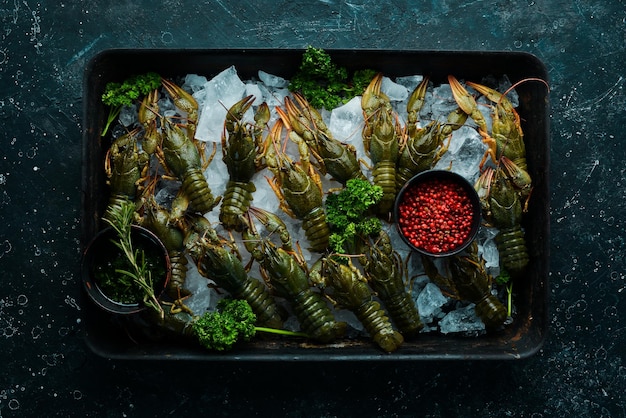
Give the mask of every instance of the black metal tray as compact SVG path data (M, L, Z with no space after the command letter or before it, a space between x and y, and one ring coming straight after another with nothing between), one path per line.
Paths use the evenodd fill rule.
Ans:
M344 340L331 345L316 345L284 340L257 340L228 353L213 353L180 341L135 341L126 334L124 320L101 311L85 297L82 302L87 344L93 352L104 357L122 359L189 359L207 361L319 361L353 360L360 361L458 359L518 359L534 355L542 345L548 330L549 216L549 94L543 83L524 83L516 87L520 103L518 108L526 141L528 169L533 179L534 187L524 225L530 259L526 280L515 284L517 312L513 323L500 332L480 337L467 337L425 334L405 343L393 354L384 354L369 340ZM241 79L255 77L259 69L287 78L294 74L299 65L303 50L265 49L185 49L179 50L139 49L114 49L103 51L89 61L84 73L83 110L84 115L81 244L83 249L99 228L107 197L102 161L110 143L100 135L107 111L99 100L107 82L121 80L134 74L155 71L165 77L174 77L196 72L209 78L234 64ZM496 77L506 75L512 83L532 77L548 80L547 70L541 61L531 54L515 52L450 51L328 50L337 63L350 69L373 68L391 77L419 74L428 75L435 84L446 83L449 73L460 79L478 81L489 74Z

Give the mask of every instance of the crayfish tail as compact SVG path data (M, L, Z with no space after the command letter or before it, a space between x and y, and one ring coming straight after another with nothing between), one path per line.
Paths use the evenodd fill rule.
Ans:
M303 225L302 225L309 243L311 250L318 252L323 252L328 248L329 244L330 230L326 220L326 216L322 207L317 207L303 219Z
M500 253L500 261L503 267L513 276L518 276L522 274L529 262L529 257L523 230L519 225L509 228L505 228L501 229L499 234L495 238L496 244Z
M503 325L507 317L507 310L503 304L499 300L496 296L490 294L485 298L476 304L475 310L477 315L484 323L487 329L495 329Z
M391 301L384 301L386 307L390 316L400 332L405 338L412 337L418 334L423 327L419 313L416 306L411 297L408 293L405 292L398 295Z
M197 169L192 169L184 175L181 187L183 191L190 201L190 206L193 211L204 214L210 211L218 204L220 200L214 198L206 180L201 170Z
M388 214L392 210L396 195L396 169L395 162L380 162L375 167L373 171L374 183L382 188L384 194L378 204L378 212L382 215Z
M279 307L265 285L260 281L252 278L248 278L239 292L234 297L241 299L245 299L250 305L257 318L257 325L270 328L282 329L283 323L280 313Z
M247 227L247 223L245 219L245 214L250 207L253 200L253 192L257 190L253 182L249 182L245 183L233 181L228 181L220 209L219 217L220 221L226 229L233 229L239 232L243 231Z
M385 352L390 353L397 350L404 341L403 336L397 331L393 327L381 305L375 301L371 300L362 305L355 313L360 322L362 323L376 344Z
M330 309L323 299L321 295L308 288L295 297L293 303L294 310L297 318L303 331L317 341L324 343L328 343L342 337L345 333L347 326L346 322L337 322L334 317Z
M167 295L176 300L182 297L190 295L190 291L184 288L186 277L188 260L182 251L172 250L168 252L171 263L171 275L170 280L167 286Z

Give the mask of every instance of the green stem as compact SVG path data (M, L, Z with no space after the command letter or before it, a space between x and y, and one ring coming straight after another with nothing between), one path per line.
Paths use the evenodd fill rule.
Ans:
M513 283L511 282L506 286L507 294L507 313L509 317L511 316L512 312L512 293Z
M291 331L279 329L262 327L255 327L255 330L259 332L273 333L275 334L291 336L304 337L308 337L307 333Z
M116 119L120 113L121 111L122 106L117 106L115 107L110 107L109 113L105 125L101 134L101 137L104 137L108 131L111 125Z

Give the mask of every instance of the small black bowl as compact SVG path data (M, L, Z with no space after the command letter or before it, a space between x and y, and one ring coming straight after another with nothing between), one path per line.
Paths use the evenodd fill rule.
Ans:
M121 251L111 242L118 239L118 235L111 226L100 231L88 244L83 254L81 270L84 287L91 300L98 306L108 312L116 314L134 314L147 308L141 302L127 303L116 301L106 294L98 283L98 274L103 265L109 264L117 258L122 257ZM136 225L131 225L131 240L135 249L143 249L147 259L152 261L154 267L152 271L157 273L153 278L156 296L160 297L169 282L171 274L171 263L167 250L164 245L155 234L143 227Z
M443 170L428 170L414 176L399 190L394 206L394 217L396 226L401 237L410 248L424 255L435 257L444 257L457 254L465 249L475 238L479 230L481 219L481 207L479 197L472 184L459 174ZM462 196L466 196L468 200L467 205L470 212L466 221L469 225L462 229L462 233L467 233L462 241L457 243L441 243L441 250L428 250L425 245L418 245L406 235L408 227L413 225L413 222L402 219L402 208L406 201L422 185L437 181L439 185L448 184L459 186L458 192ZM436 227L426 232L421 232L419 236L441 234L441 228ZM417 206L424 208L424 214L428 213L431 217L433 212L427 212L426 206L434 211L429 203L424 206Z

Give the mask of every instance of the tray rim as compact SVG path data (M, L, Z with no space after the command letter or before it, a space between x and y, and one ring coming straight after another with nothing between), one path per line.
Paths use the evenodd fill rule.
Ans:
M509 352L472 352L463 354L433 353L404 353L402 347L395 353L385 354L375 349L369 350L364 354L330 354L321 348L294 354L281 354L279 350L269 352L235 351L225 354L185 352L173 353L150 353L143 350L117 352L103 349L90 334L86 331L85 342L92 352L101 357L120 360L141 359L160 359L206 361L308 361L336 361L393 360L397 361L434 360L490 360L523 359L531 357L541 349L549 333L549 270L550 260L549 251L550 223L549 213L550 205L550 186L549 177L550 155L549 150L550 138L549 121L550 99L548 91L545 96L544 133L543 149L544 163L547 167L543 178L547 195L547 215L542 252L545 257L545 277L539 277L542 300L540 318L531 318L534 322L539 321L538 337L530 347ZM81 196L81 211L84 207L87 197L85 176L89 175L87 142L90 136L88 118L89 78L97 63L110 57L142 54L171 56L185 54L205 55L228 54L301 54L305 48L267 48L263 47L243 48L128 48L123 47L104 49L93 56L86 65L83 75L83 150ZM549 75L545 64L534 54L524 51L488 50L433 50L409 49L333 48L324 48L331 54L360 54L420 56L433 55L440 58L450 57L499 59L498 58L514 57L532 62L536 71L542 73L542 78L549 83ZM81 251L85 246L84 215L81 219ZM86 320L83 326L88 325ZM468 338L458 337L463 340Z

